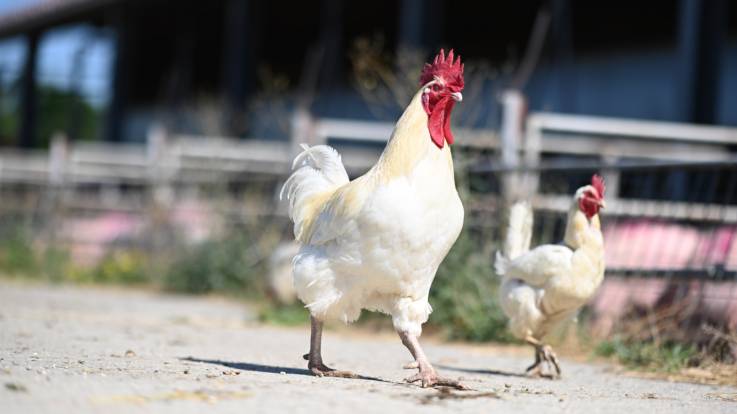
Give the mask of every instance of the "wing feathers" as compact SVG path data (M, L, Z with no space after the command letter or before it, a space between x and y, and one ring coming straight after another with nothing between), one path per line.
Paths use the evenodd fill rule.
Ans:
M532 286L537 287L542 287L549 278L556 275L565 274L571 271L573 252L570 248L562 245L542 245L520 256L513 260L504 259L497 267L497 272L505 277L505 279L519 279Z
M338 152L325 144L312 147L302 144L303 151L294 158L293 165L294 171L284 184L280 192L280 199L286 197L289 202L289 216L294 223L294 230L295 238L301 242L307 242L309 238L309 231L325 203L336 189L348 183L349 179Z

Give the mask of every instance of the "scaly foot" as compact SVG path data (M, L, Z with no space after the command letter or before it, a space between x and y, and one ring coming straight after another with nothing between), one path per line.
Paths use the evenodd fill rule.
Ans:
M309 361L308 364L308 368L311 373L316 376L321 377L327 377L350 378L359 378L359 376L353 372L336 370L327 366L321 361L310 361L309 358L309 354L304 354L303 358Z
M528 377L539 377L551 379L559 379L561 375L561 371L557 357L549 345L543 345L539 346L536 346L536 351L535 362L527 368L526 372ZM549 370L543 370L543 365L547 366ZM552 372L548 372L552 366Z
M470 389L460 382L452 379L438 376L434 369L430 368L431 369L422 369L416 374L405 379L406 382L413 383L421 381L421 386L424 388L439 386L453 387L459 390L466 390ZM412 364L407 364L407 366L414 365ZM416 369L416 366L412 367Z
M316 365L308 365L310 372L314 375L320 377L328 377L351 378L359 378L358 375L350 371L344 371L336 370L332 368L328 367L323 364L318 364Z
M558 360L557 356L549 345L545 345L542 349L542 353L543 359L550 365L551 363L554 368L555 373L550 375L555 379L562 377L561 376L561 371Z

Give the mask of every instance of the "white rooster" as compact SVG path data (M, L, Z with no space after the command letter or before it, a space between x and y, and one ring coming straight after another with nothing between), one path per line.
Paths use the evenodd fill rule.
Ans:
M541 342L544 337L564 322L574 317L577 311L593 296L603 279L605 269L603 240L598 213L604 206L604 183L600 176L594 175L590 184L578 189L569 208L563 244L541 246L529 251L532 228L532 210L526 202L516 203L510 210L509 225L504 247L504 256L498 251L495 265L497 274L503 277L500 293L500 299L503 311L509 318L509 327L513 335L535 347L535 362L526 370L530 376L560 376L561 372L558 360L551 347ZM555 374L547 374L542 371L543 363L552 364L555 370Z
M338 153L326 144L307 148L294 159L294 171L281 190L289 201L289 215L294 223L295 238L303 245L293 261L294 284L299 297L311 313L311 335L308 367L314 375L350 377L354 374L329 368L322 362L321 341L323 322L327 320L356 321L363 308L391 315L393 324L403 343L415 358L420 373L406 380L410 382L421 381L423 387L442 384L460 386L456 381L440 378L425 356L418 339L431 311L428 294L437 269L460 233L464 215L462 204L456 191L450 145L454 141L450 126L450 117L454 104L462 100L463 68L459 57L454 60L453 50L446 57L442 49L432 64L426 64L421 75L420 88L399 120L379 160L366 174L350 181Z

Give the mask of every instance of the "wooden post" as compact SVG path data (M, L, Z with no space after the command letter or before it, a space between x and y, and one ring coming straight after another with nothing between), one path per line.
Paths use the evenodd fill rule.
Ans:
M524 163L527 168L533 168L539 166L542 146L542 126L538 118L534 116L528 116L526 123L526 127L524 147ZM525 173L523 186L530 197L538 193L540 171L530 170Z
M306 107L299 105L294 111L291 118L290 149L292 157L301 151L300 144L306 144L311 145L325 143L323 142L317 142L314 132L314 123L313 118L309 111Z
M617 198L619 194L620 178L620 169L606 169L602 174L606 184L606 196L609 203ZM603 160L606 166L616 166L618 161L618 157L610 155L605 155Z
M147 238L150 251L155 255L167 246L171 240L168 236L171 235L169 225L170 207L173 200L173 190L170 185L169 162L167 151L167 131L161 124L155 124L149 128L147 137L148 185L149 202L146 219L148 230Z
M48 221L47 224L47 247L55 245L57 241L56 237L58 228L62 220L64 210L63 205L66 181L66 174L69 155L68 140L66 135L61 132L57 132L52 136L49 153L48 168L48 185L45 198L44 215Z
M66 166L68 157L68 137L62 132L56 132L51 139L49 158L48 180L52 187L60 187L64 185L65 181Z
M160 207L169 205L173 196L171 187L169 184L169 161L167 155L167 130L162 126L157 124L152 126L149 130L147 136L147 156L149 167L149 184L154 204Z
M506 90L502 95L503 114L501 128L501 160L504 167L513 169L519 167L519 152L522 134L522 124L525 104L525 100L522 94L516 90ZM503 174L502 183L502 195L508 203L519 197L525 195L521 193L519 186L520 182L520 174L516 172L508 172Z

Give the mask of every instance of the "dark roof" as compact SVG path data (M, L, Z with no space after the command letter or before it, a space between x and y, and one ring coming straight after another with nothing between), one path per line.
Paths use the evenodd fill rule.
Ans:
M0 16L0 39L29 32L40 30L51 26L63 24L82 19L89 15L123 0L43 0L30 6L17 9Z

